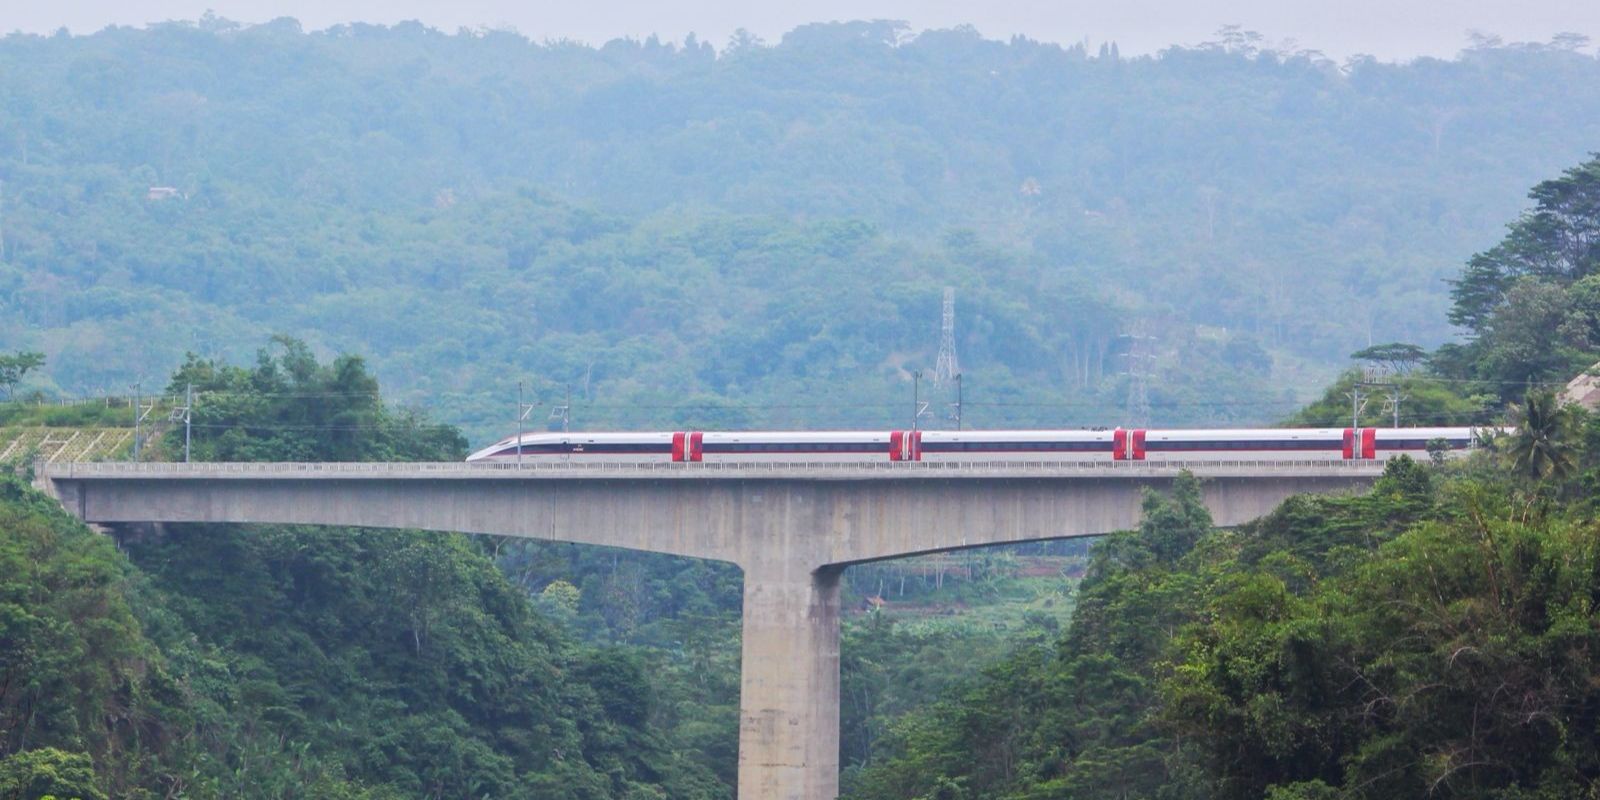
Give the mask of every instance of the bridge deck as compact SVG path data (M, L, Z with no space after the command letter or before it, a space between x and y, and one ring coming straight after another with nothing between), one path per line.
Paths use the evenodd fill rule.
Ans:
M435 480L476 479L585 480L604 479L869 480L1040 478L1081 479L1127 478L1135 480L1172 477L1185 469L1200 477L1370 477L1382 474L1384 461L1209 461L1169 462L1133 461L1075 462L836 462L812 461L727 463L653 463L575 460L558 462L528 461L521 463L444 462L206 463L166 463L86 462L45 464L41 473L54 480L163 479L416 479Z

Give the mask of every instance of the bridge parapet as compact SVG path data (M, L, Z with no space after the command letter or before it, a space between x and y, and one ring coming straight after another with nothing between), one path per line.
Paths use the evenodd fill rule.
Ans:
M1133 479L1170 478L1186 470L1200 477L1374 477L1383 473L1383 461L1238 461L1212 460L1181 462L1129 461L1065 462L1034 461L914 462L873 461L869 462L783 461L741 462L633 462L575 460L558 462L530 461L521 463L447 462L234 462L230 463L94 462L43 464L42 475L53 480L137 478L244 479L301 479L320 476L332 479L559 479L740 480L892 480L986 478L1122 478Z

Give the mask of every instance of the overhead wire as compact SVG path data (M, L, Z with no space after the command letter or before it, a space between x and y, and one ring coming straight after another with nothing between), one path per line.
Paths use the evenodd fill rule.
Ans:
M744 412L761 419L792 411L831 411L830 419L849 419L853 425L881 427L863 423L863 415L849 412L900 411L906 405L904 401L804 402L761 404L709 401L684 403L642 402L630 403L572 402L571 413L615 421L632 417L664 418L675 412ZM1043 422L1025 411L1088 411L1104 414L1120 407L1115 401L1039 400L964 400L962 407L998 422L1023 417L1028 425ZM1214 409L1220 411L1303 411L1309 402L1291 399L1158 400L1149 404L1152 410ZM305 400L347 398L384 398L381 391L337 392L279 392L209 391L195 393L196 401L231 399ZM414 421L367 425L264 423L219 424L196 422L193 428L210 429L359 431L364 430L393 430L403 426L417 426ZM1466 412L1402 413L1402 421L1413 426L1432 423L1483 424L1493 420L1493 409ZM1519 385L1542 387L1565 386L1559 381L1489 381L1427 377L1401 380L1414 384ZM453 405L484 398L486 393L455 393L435 395ZM72 402L81 404L128 399L124 394L76 397ZM1318 417L1334 427L1349 420L1336 412ZM1258 422L1263 428L1281 425L1281 420ZM152 397L158 402L180 400L160 395ZM1247 415L1224 414L1202 416L1230 418ZM443 426L449 423L428 423L422 427Z

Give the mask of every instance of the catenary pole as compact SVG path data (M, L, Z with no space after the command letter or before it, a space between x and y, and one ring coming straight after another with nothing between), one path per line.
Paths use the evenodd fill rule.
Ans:
M962 430L963 397L962 390L962 375L958 372L954 377L957 393L956 409L955 420L958 432Z
M915 432L918 428L921 413L920 390L920 380L923 373L919 370L913 371L914 387L914 392L913 415L911 430Z
M140 383L136 382L133 387L135 394L133 408L133 414L135 418L135 434L133 444L133 460L137 463L140 459L141 446L140 442L142 421L142 400Z
M185 437L184 459L185 463L190 463L192 419L192 383L187 383L186 388L184 413Z

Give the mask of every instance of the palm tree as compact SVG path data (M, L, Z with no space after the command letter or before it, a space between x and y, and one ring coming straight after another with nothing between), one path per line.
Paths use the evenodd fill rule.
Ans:
M1561 480L1569 476L1575 468L1572 439L1577 419L1573 407L1563 404L1553 391L1530 391L1522 405L1512 405L1511 418L1515 428L1509 437L1506 451L1516 471L1535 479Z

